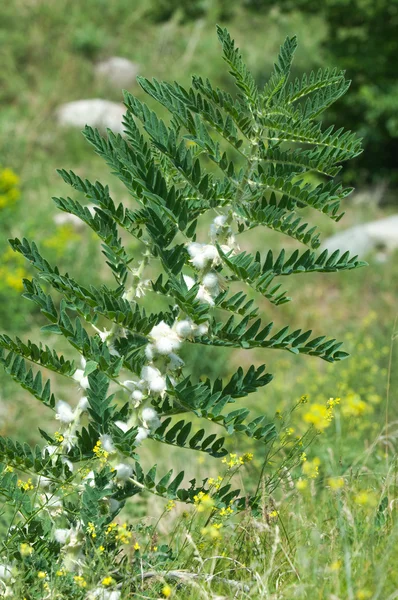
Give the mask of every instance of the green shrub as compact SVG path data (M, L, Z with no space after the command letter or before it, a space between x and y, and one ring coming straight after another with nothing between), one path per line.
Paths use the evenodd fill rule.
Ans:
M69 598L100 597L114 600L139 588L143 566L160 567L171 558L171 548L140 547L136 529L114 521L128 500L146 492L164 500L167 511L180 501L207 515L200 534L216 540L226 515L261 511L262 497L276 488L282 471L300 465L313 430L292 443L280 422L264 414L254 419L246 408L229 406L272 382L264 365L239 368L228 381L201 379L186 353L187 365L180 357L181 346L207 348L271 349L317 357L331 363L347 357L337 340L313 335L311 331L279 329L261 319L253 298L260 297L279 307L290 300L277 278L314 272L329 273L354 269L364 264L346 253L319 251L319 232L299 216L301 208L310 207L337 221L341 218L340 203L352 191L333 182L342 162L359 154L360 143L353 133L322 127L317 117L344 94L348 86L341 71L325 70L288 83L296 38L286 38L266 87L259 91L228 31L218 28L223 54L239 91L235 98L195 76L188 92L179 85L138 78L141 88L171 113L168 126L147 105L126 92L125 138L109 131L106 138L88 126L83 134L130 192L134 205L114 204L108 186L84 180L71 171L59 171L64 181L95 204L94 210L70 198L53 198L59 209L81 219L101 240L102 250L116 283L115 287L79 283L45 259L33 241L13 239L10 246L37 270L37 277L24 280L24 296L35 304L49 321L42 331L63 337L79 357L81 365L41 343L0 336L1 362L11 377L53 413L59 425L57 432L39 430L46 445L40 449L0 436L1 479L0 490L11 527L7 528L3 540L4 561L0 577L20 595L63 594ZM187 480L184 471L157 474L157 465L145 468L145 446L151 439L163 453L178 448L221 459L226 471L216 479ZM228 450L228 439L233 433L256 441L264 458L261 481L255 489L244 495L231 484L234 474L254 457L249 453L239 455ZM279 254L241 251L237 240L260 226L284 234L308 249ZM70 379L82 392L70 387L70 403L60 399L41 368ZM314 461L302 469L311 479L318 470ZM309 171L321 175L322 183L305 182ZM284 451L283 465L278 467L268 459ZM126 239L134 237L136 257L131 255ZM218 171L217 176L206 167L211 162ZM327 417L331 419L334 404L329 404Z

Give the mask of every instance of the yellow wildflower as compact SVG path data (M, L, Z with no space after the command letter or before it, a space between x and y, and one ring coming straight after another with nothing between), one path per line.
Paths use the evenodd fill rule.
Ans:
M214 502L210 495L201 491L196 495L194 497L194 503L198 511L199 512L203 512L208 508L210 508L214 506Z
M278 517L278 513L279 514L277 510L274 510L270 512L268 516L269 516L269 518L273 519Z
M342 565L342 561L341 560L337 560L333 562L332 562L330 566L330 570L332 571L336 571L340 570L340 569Z
M30 544L26 543L21 543L19 548L21 556L25 557L30 556L33 552L33 548Z
M308 484L307 480L302 480L304 479L299 478L296 483L296 489L300 491L302 491L306 489L308 485Z
M10 473L14 472L14 468L11 466L7 465L5 469L4 468L4 473Z
M102 443L99 439L93 449L93 452L98 459L100 459L100 463L103 465L106 464L109 456L109 452L105 450L102 446Z
M34 489L34 485L32 483L32 479L30 478L25 482L20 479L17 482L17 486L25 491L29 491Z
M370 590L366 589L362 589L357 591L356 598L358 600L367 600L371 598L373 594L372 593Z
M242 455L239 459L240 463L243 464L247 463L253 460L254 454L249 452Z
M40 579L45 579L47 577L47 573L43 571L39 571L37 574L37 577Z
M134 550L138 551L140 548L140 546L138 542L136 542L133 547L134 549Z
M115 539L119 541L123 544L127 544L131 541L132 534L131 532L127 530L127 525L125 522L123 525L119 526L118 527Z
M107 587L110 586L114 585L116 583L114 579L110 576L108 576L104 578L101 583L102 585Z
M105 535L108 535L112 533L118 526L118 524L114 522L111 522L107 527L106 532L105 530Z
M234 512L232 508L230 507L225 507L227 508L222 508L219 512L219 516L224 517L231 515Z
M61 577L66 575L66 573L65 569L61 569L56 571L56 576Z
M330 398L327 403L327 408L333 409L336 405L340 404L340 398Z
M354 502L359 505L364 506L375 507L377 504L377 498L375 494L371 491L362 491L360 492L354 496Z
M167 598L171 597L172 593L172 590L170 586L169 585L165 585L162 589L162 595L166 598Z
M333 409L326 406L318 403L314 403L309 406L309 410L303 415L303 420L308 423L314 426L317 430L322 431L329 426L333 418Z
M208 536L213 539L218 539L221 535L220 529L224 526L220 523L215 523L207 527L202 528L200 533L204 536Z
M174 500L169 500L166 505L165 509L168 513L169 512L176 506L176 504Z
M332 477L328 479L328 484L332 490L337 490L341 489L344 485L344 481L343 477Z
M64 437L60 432L56 431L54 434L54 438L56 442L60 443L64 441Z
M224 477L218 476L217 479L213 478L212 477L207 480L207 482L209 486L214 486L217 491L220 487Z
M86 532L91 535L92 539L93 538L97 537L96 530L94 523L90 522L89 521L87 528L86 527Z
M313 479L315 479L319 474L319 470L320 460L317 456L313 460L309 461L308 460L303 463L302 468L303 474L305 474L308 478Z
M360 395L355 393L349 393L344 399L342 406L341 411L344 417L359 417L365 414L372 412L373 408L361 399Z
M84 578L85 577L79 576L78 575L73 578L77 586L81 588L85 588L87 585L87 583Z

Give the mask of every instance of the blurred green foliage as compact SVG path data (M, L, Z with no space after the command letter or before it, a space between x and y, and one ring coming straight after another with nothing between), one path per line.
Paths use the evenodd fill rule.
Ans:
M321 2L313 0L247 0L247 6L253 10L267 13L276 6L283 12L299 11L303 13L317 14L323 18L327 26L327 34L323 43L327 60L345 70L352 81L351 90L338 107L331 110L329 114L330 122L336 122L338 126L347 127L358 132L364 136L364 153L350 166L349 179L358 181L358 176L365 181L387 178L396 185L398 180L396 155L398 151L398 86L396 74L396 57L398 53L398 0L325 0Z

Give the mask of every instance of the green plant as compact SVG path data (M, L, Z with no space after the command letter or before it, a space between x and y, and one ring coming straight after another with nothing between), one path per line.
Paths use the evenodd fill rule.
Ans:
M264 365L238 369L229 381L198 380L178 355L183 344L243 349L266 348L315 356L332 363L347 357L336 340L285 327L273 333L273 323L263 324L250 293L279 307L290 300L276 278L312 272L328 273L357 268L364 264L347 254L319 252L319 233L297 214L308 206L337 221L341 218L340 203L351 191L332 181L342 162L359 154L361 145L353 133L323 128L317 117L349 88L343 74L331 69L288 83L296 39L287 37L266 87L259 90L226 29L217 29L225 58L239 91L236 99L195 76L188 92L179 85L138 78L142 89L171 112L168 126L147 105L126 92L125 138L109 131L106 138L88 126L83 134L129 191L136 204L134 208L113 202L108 186L84 180L70 171L58 171L65 182L95 204L93 210L70 198L53 198L58 208L81 219L97 234L117 287L82 285L47 261L32 241L13 239L10 245L38 271L38 278L24 279L24 296L38 306L49 322L42 331L62 336L80 356L81 365L41 343L0 336L1 362L13 379L55 413L60 428L54 433L40 430L46 446L34 448L1 436L0 455L3 465L0 488L12 525L2 542L8 561L2 568L6 579L13 579L17 568L20 594L28 586L31 594L61 592L80 599L92 587L93 597L110 598L104 591L130 590L140 578L141 564L155 560L150 553L137 556L140 548L130 529L113 523L127 500L145 491L172 503L178 501L213 510L208 522L219 511L258 510L262 488L245 497L229 481L241 465L251 461L252 455L228 454L226 437L234 433L255 439L264 449L264 485L277 486L267 457L278 452L278 426L265 415L250 420L246 407L229 411L229 405L271 382ZM184 472L157 475L156 465L144 471L139 453L145 438L152 438L161 447L174 446L223 458L228 470L218 482L186 480ZM267 227L307 246L306 251L263 256L239 250L237 238L257 227ZM29 362L77 382L84 394L77 402L71 389L72 405L59 399L39 369L34 374ZM117 567L125 564L126 554L120 544L129 545L137 571L132 580L123 580ZM143 256L135 264L123 240L133 235ZM288 465L298 465L304 448L302 439L289 450ZM316 186L305 182L306 173L314 171L326 180ZM112 573L99 584L97 574L104 564L112 564ZM196 429L198 418L208 427ZM166 548L158 561L168 557Z

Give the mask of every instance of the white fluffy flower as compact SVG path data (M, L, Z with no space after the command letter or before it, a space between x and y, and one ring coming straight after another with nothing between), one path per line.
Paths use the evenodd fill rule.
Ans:
M84 370L82 369L76 369L75 373L73 375L73 379L79 384L82 389L87 389L89 386L89 382L88 377L84 376Z
M142 427L138 427L138 431L135 440L135 444L138 444L148 437L148 430Z
M141 372L141 376L147 383L149 390L155 393L161 393L165 391L166 387L166 382L165 378L158 369L150 366L145 366Z
M215 238L222 233L225 233L226 228L230 229L229 228L226 224L227 220L227 216L225 215L218 215L213 221L210 226L210 234L211 238Z
M129 464L125 463L120 463L115 466L116 476L117 480L125 481L131 477L133 472L132 468Z
M203 269L218 258L218 253L217 249L214 245L208 244L204 244L193 242L188 245L188 252L191 257L191 261L194 266L199 269Z
M143 383L138 381L132 380L127 380L123 382L122 381L122 385L132 392L137 389L142 389L143 385Z
M209 325L207 322L201 324L197 327L196 334L199 336L203 336L207 334L209 329Z
M154 349L155 349L153 344L147 344L145 348L145 355L148 361L152 361L154 357Z
M104 450L109 453L114 453L116 450L112 440L111 436L107 434L104 434L100 436L100 438L101 444Z
M204 285L200 285L196 297L196 299L203 303L209 304L210 306L214 306L214 301L212 296L208 290Z
M157 413L154 409L150 407L147 407L143 409L142 414L142 418L145 423L149 428L149 429L154 430L161 426L161 422Z
M217 274L213 272L208 272L204 277L202 281L203 285L211 291L220 289L219 288L219 280Z
M85 396L84 396L79 400L78 407L81 411L86 411L89 406L89 402L87 397Z
M65 529L59 528L61 529L56 529L54 532L54 536L56 541L61 544L65 544L71 534L71 530L67 529Z
M136 390L131 394L131 398L134 402L134 407L137 407L142 402L143 398L143 392L140 391L140 390Z
M61 400L59 400L56 405L56 419L65 424L69 424L74 420L75 416L74 412L68 403Z
M159 324L153 327L149 335L149 336L154 343L155 348L158 353L162 355L167 355L176 350L180 347L181 342L176 332L167 324L163 320Z
M174 325L174 326L176 333L180 338L185 339L191 336L193 332L194 328L194 326L193 322L189 319L184 319L186 320L176 321Z

